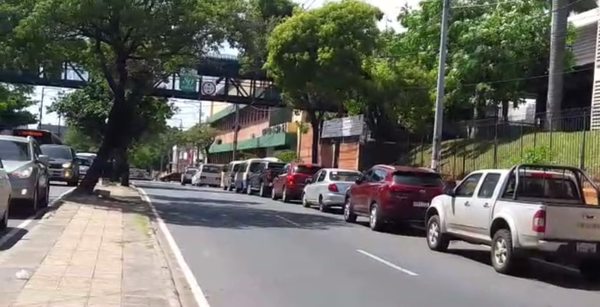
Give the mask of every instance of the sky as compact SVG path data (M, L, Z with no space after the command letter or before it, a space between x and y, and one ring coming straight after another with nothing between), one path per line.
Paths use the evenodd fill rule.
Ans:
M187 129L198 123L199 118L200 106L202 105L203 120L205 120L210 108L210 102L200 102L196 100L186 100L172 99L178 111L168 122L169 125L182 128ZM61 121L64 125L64 119L59 119L56 113L48 113L45 108L52 104L55 99L62 93L68 93L70 89L65 89L49 87L36 87L32 99L38 103L28 108L29 111L39 116L40 104L43 99L43 106L42 123L57 125ZM384 17L378 26L383 29L389 27L399 31L400 27L396 20L401 8L405 5L413 7L418 5L419 0L363 0L366 2L379 8L384 13ZM330 1L330 0L292 0L305 8L315 9ZM237 51L225 46L219 51L224 54L235 55Z

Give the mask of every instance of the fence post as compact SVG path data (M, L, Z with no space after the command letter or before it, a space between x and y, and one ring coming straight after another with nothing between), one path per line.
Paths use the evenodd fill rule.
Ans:
M587 131L585 125L583 125L582 134L583 132L580 150L579 164L579 168L583 170L585 169L585 159L586 131ZM585 110L584 112L584 121L585 119Z
M454 140L453 143L453 162L452 175L452 179L455 180L456 180L456 172L455 174L456 168L456 164L457 156L456 158L457 153L456 144L456 140Z
M552 153L553 141L553 116L548 117L550 118L547 117L549 121L548 125L550 130L549 133L550 133L549 148L550 154Z
M424 136L422 136L421 141L421 150L420 165L418 165L422 167L424 164Z
M534 124L534 137L533 146L534 150L536 148L537 140L537 135L538 125L537 118Z
M522 161L523 157L523 136L524 138L523 132L524 134L523 127L523 123L521 123L520 128L520 158Z
M467 174L465 174L466 162L466 151L465 147L461 147L463 148L462 161L462 171L461 175L463 176Z
M493 162L494 168L497 168L498 166L497 149L498 151L498 117L496 116L495 124L494 139L494 145L493 158Z

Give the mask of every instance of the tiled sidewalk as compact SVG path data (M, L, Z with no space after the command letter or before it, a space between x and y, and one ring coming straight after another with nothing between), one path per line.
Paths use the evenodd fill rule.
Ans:
M105 200L94 197L73 198L63 204L52 216L40 223L52 224L56 227L62 226L62 232L56 231L55 243L50 247L37 268L7 306L175 306L179 305L166 263L150 228L147 204L141 202L137 193L132 189L117 187L105 187L115 199ZM5 264L9 265L20 254L19 249L27 250L30 245L41 244L34 234L24 244L13 246L15 256L0 260L0 271ZM43 230L43 226L31 232Z

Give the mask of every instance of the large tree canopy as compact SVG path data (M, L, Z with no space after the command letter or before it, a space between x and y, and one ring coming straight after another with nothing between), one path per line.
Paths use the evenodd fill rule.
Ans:
M306 110L313 129L313 146L312 155L313 163L317 162L319 127L321 119L317 115L317 110L326 110L341 111L344 100L353 95L353 88L360 85L364 76L363 63L376 49L378 34L377 22L383 14L376 8L363 2L352 0L345 0L340 2L328 3L320 8L308 11L298 11L273 30L268 42L268 54L266 68L284 94L284 100L292 107Z
M132 141L135 133L129 125L137 110L137 105L144 102L143 98L151 93L159 82L184 67L193 67L200 56L224 40L231 16L237 16L238 1L230 0L150 0L146 1L126 0L41 0L37 1L9 1L0 7L0 16L18 11L18 20L11 33L15 43L13 48L21 51L42 62L46 59L59 61L69 60L77 63L96 78L102 79L111 91L113 101L98 157L79 189L91 193L99 177L102 166L114 148L126 149ZM27 42L23 46L16 42Z

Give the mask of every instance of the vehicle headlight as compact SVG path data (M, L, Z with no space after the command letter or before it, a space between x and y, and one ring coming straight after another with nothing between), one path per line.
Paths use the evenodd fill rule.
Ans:
M62 167L65 168L71 168L72 166L72 162L66 162L62 164Z
M31 175L33 171L33 167L29 166L31 167L28 167L16 170L12 172L12 176L13 175L19 178L29 178Z

